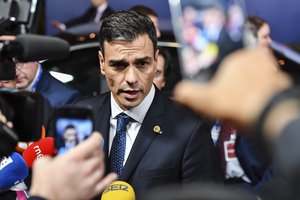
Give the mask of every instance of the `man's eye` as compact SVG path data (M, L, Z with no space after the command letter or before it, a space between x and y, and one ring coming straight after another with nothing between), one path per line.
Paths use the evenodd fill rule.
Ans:
M147 66L148 64L148 62L146 61L141 61L137 63L137 66L141 68L143 68Z
M125 68L127 65L124 63L114 63L110 65L113 67L118 68Z

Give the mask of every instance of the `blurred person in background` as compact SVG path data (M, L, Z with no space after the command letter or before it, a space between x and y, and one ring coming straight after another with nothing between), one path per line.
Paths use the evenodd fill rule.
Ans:
M149 7L142 5L136 5L129 9L134 11L135 11L135 12L144 14L148 16L152 21L155 27L156 31L157 38L160 38L161 36L160 27L159 29L158 15L154 10Z
M28 62L22 63L24 62L19 62L15 59L16 71L16 78L17 82L16 85L18 89L22 89L28 91L35 92L39 93L47 99L48 99L51 104L54 108L63 106L67 104L72 103L76 98L80 96L79 91L63 83L56 79L47 71L43 69L40 63L36 61Z
M205 84L200 85L195 83L185 81L177 85L174 96L177 100L200 114L212 117L217 117L222 120L231 123L250 134L260 143L261 154L265 153L269 156L267 149L273 153L274 165L280 173L275 176L273 180L268 183L262 192L262 199L298 199L300 195L299 190L300 170L299 172L300 160L299 162L300 149L298 144L299 138L298 132L300 124L300 91L298 87L294 88L291 85L291 79L283 72L279 70L274 70L274 66L278 67L274 58L270 52L264 48L260 48L252 50L243 50L235 53L227 57L221 65L217 73L211 81ZM256 60L254 66L252 60Z
M52 26L58 30L63 31L67 30L68 28L76 26L87 23L93 23L100 24L101 20L109 16L113 13L114 13L113 9L108 5L108 0L91 0L91 4L92 4L84 14L76 18L64 23L54 20L51 21Z
M268 47L271 45L272 41L271 36L270 38L271 30L269 24L263 19L256 16L248 16L246 19L245 26L246 24L247 29L253 38L254 40L255 45L259 46L260 47Z
M167 50L162 48L159 48L159 51L157 59L157 68L155 73L154 80L153 81L156 86L161 90L162 89L166 86L167 72L169 68L169 56Z
M243 130L241 130L230 123L218 119L214 124L211 131L212 137L215 142L215 144L222 167L226 184L233 185L246 188L258 195L260 195L263 188L273 177L274 171L271 162L264 157L254 140L246 135ZM252 16L246 19L245 26L245 35L248 34L246 40L247 45L251 45L252 48L268 48L271 43L269 26L265 20ZM276 68L274 64L274 71Z
M2 82L2 85L10 83L10 86L14 86L18 89L24 90L32 92L37 92L41 94L45 98L49 101L52 107L59 107L73 102L76 98L80 96L79 91L59 81L52 76L51 76L49 72L44 70L39 62L35 61L27 62L20 62L15 59L11 60L13 61L5 60L10 67L6 67L0 70L5 70L1 76L6 76L4 72L11 77L15 77L15 81L11 81L12 79L9 80L5 77ZM16 39L16 36L10 35L4 35L0 36L0 40L4 41L7 40L12 40ZM15 65L10 65L12 61Z

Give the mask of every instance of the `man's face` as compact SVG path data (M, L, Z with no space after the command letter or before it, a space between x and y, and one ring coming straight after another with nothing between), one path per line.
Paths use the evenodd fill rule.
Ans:
M99 56L101 73L106 76L108 86L112 93L114 98L118 104L123 110L127 110L137 106L141 103L150 90L152 85L156 68L156 61L154 57L154 50L153 45L148 35L139 36L139 37L132 42L116 41L109 43L105 41L104 44L104 48L105 56L99 50ZM158 51L156 51L156 57L157 58Z
M107 2L107 0L91 0L91 4L96 8Z
M16 66L16 84L17 88L21 88L22 89L27 87L33 80L37 72L38 67L38 63L36 62L28 62L26 63L17 63Z
M270 31L271 33L269 25L265 23L265 25L264 23L258 31L257 34L258 41L258 45L264 47L268 47L270 46L272 41L270 35Z
M64 134L64 138L66 142L76 142L76 129L74 128L69 128L65 130Z
M159 54L157 58L157 68L154 79L153 81L158 88L161 89L165 86L164 70L165 64L165 60L163 56Z

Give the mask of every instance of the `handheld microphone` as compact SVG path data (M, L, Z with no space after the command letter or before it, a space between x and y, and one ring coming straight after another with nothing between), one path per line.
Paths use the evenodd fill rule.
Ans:
M45 137L47 138L43 138L38 141L33 143L29 146L27 148L23 153L22 155L28 167L28 168L32 168L33 162L37 159L41 158L45 155L53 156L54 152L54 138L50 137Z
M23 158L17 153L13 152L9 157L5 157L1 160L0 165L0 190L8 189L21 182L28 176L29 171Z
M103 194L102 192L101 200L135 200L135 193L132 187L132 186L125 182L121 181L115 181L109 185L105 188Z
M19 62L34 61L38 61L48 59L57 60L65 58L68 56L70 47L68 43L64 40L58 38L47 36L43 36L31 34L23 34L17 36L15 40L5 42L1 50L4 56L10 58L16 58Z
M15 151L21 154L26 150L28 146L29 146L34 142L18 142L17 147L16 145Z

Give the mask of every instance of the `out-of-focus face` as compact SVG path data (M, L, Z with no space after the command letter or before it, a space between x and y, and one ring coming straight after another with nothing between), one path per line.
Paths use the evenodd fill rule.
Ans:
M5 88L16 88L16 80L0 80L0 88L4 87Z
M265 23L265 25L264 23L260 29L259 29L257 33L258 45L261 46L265 47L269 47L272 41L270 35L270 29L269 25Z
M65 141L70 143L72 142L76 142L76 129L74 128L70 128L66 129L64 133L64 137Z
M164 69L165 65L165 61L164 57L160 54L158 54L157 61L157 68L154 79L153 81L156 86L160 89L162 89L165 85L164 71L165 71Z
M38 63L36 62L29 62L25 63L16 63L16 87L22 89L27 87L33 80L37 72L38 67Z
M161 34L159 27L158 18L154 16L150 15L149 16L149 17L152 21L155 27L156 31L157 38L158 38L162 35Z
M103 75L105 75L109 87L115 100L123 110L128 110L139 105L149 92L152 86L157 64L154 55L154 50L153 45L148 35L147 34L140 36L132 42L114 41L109 43L105 41L104 44L104 48L105 56L99 51L100 70ZM155 51L155 57L157 58L158 51Z
M91 0L91 4L95 7L97 8L98 7L107 2L107 0Z

